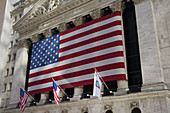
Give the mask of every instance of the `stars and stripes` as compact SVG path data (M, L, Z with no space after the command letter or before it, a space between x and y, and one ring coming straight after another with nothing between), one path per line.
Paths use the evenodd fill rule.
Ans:
M19 101L20 105L20 110L23 112L25 108L25 106L28 96L28 94L24 92L22 88L20 88L20 103Z
M96 67L100 73L102 78L106 81L117 80L125 80L126 78L123 50L122 30L121 21L121 12L117 11L109 15L94 20L65 31L57 35L49 37L45 39L33 44L32 51L31 64L31 68L29 76L28 90L30 94L34 94L39 93L50 91L52 88L52 82L51 77L53 77L62 88L66 88L75 87L83 85L93 84L93 75L94 71L93 67Z
M55 103L59 105L59 101L60 99L58 95L59 95L60 88L56 85L55 81L53 79L53 91L55 102Z

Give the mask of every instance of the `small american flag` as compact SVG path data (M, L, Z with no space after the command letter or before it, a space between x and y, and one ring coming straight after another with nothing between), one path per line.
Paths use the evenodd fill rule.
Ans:
M58 97L60 89L56 84L54 80L53 81L53 89L54 97L56 104L60 105L59 104L59 102L60 98Z
M96 67L100 73L104 81L121 80L126 80L126 74L124 62L125 62L124 54L123 39L122 37L121 12L117 11L109 15L99 18L65 31L53 36L51 36L33 44L32 49L31 63L29 77L28 88L28 92L31 94L41 93L51 91L52 87L52 81L51 76L55 79L62 89L80 86L85 85L93 84L93 79L94 67Z
M25 108L25 106L28 96L28 94L24 92L22 88L20 88L20 110L23 112Z

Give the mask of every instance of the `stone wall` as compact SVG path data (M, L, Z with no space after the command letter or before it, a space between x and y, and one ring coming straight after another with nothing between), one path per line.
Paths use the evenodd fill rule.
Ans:
M27 107L26 108L24 112L27 113L71 113L84 113L85 111L89 113L104 113L108 110L112 110L113 112L114 113L131 113L132 109L138 107L139 107L142 112L143 113L168 113L169 108L169 104L167 104L169 100L168 93L168 91L163 91L152 92L140 93L132 94L120 96L113 96L103 97L101 101L98 99L86 99L74 102L66 102L60 103L60 107L56 104L50 104L41 106L37 106ZM20 112L18 108L14 109L9 109L4 113L14 113L12 112L18 113Z

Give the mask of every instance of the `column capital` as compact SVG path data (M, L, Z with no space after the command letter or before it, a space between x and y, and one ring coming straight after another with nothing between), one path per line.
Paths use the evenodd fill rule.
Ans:
M66 24L64 23L60 23L62 24L59 24L57 28L58 28L60 32L62 32L66 30Z
M96 9L92 11L91 11L90 15L91 15L93 19L96 19L102 16L101 15L100 9Z
M112 12L119 11L123 11L125 9L125 5L124 2L123 2L120 0L116 1L115 1L109 4L110 9L111 7Z
M74 22L75 26L81 25L83 23L82 19L83 21L82 16L79 16L73 19L73 24Z
M52 34L51 35L51 30L49 29L47 29L43 31L43 35L44 34L46 38L51 36Z
M29 48L31 45L31 41L30 41L26 39L22 40L19 41L19 43L18 41L16 45L18 49L23 48Z
M33 43L37 42L41 39L38 37L38 34L33 35L31 38L30 38L32 42Z

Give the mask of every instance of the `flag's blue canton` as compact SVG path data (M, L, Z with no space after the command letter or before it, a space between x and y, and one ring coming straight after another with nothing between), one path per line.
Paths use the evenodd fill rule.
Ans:
M47 65L58 61L59 50L59 46L60 34L59 34L52 36L44 39L35 43L33 43L32 49L31 62L30 69L32 69Z
M53 80L53 90L54 88L56 92L58 87L55 82Z
M24 94L25 94L23 90L22 89L21 87L20 89L20 97L21 95L23 99L24 98Z

